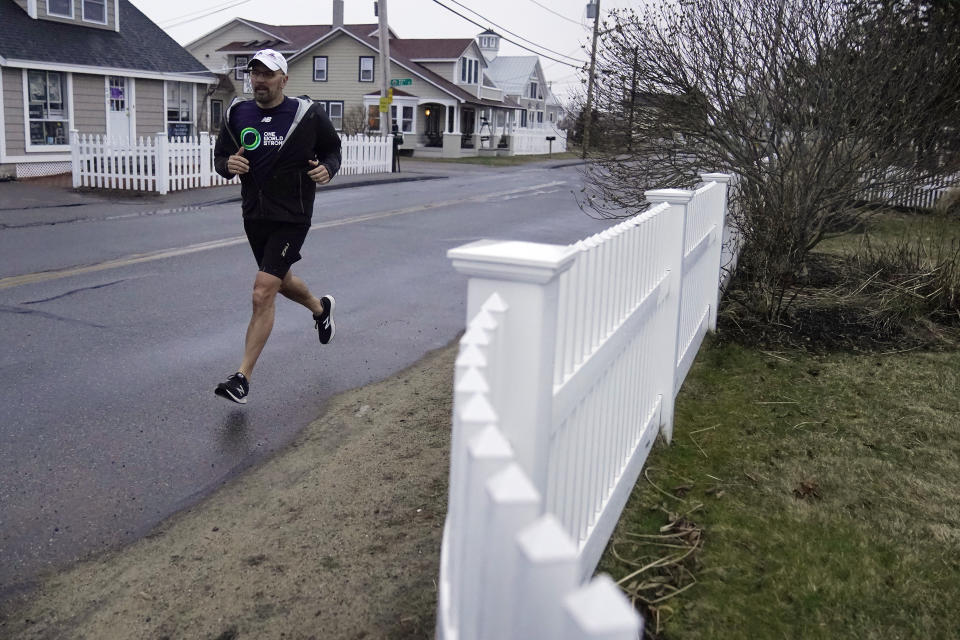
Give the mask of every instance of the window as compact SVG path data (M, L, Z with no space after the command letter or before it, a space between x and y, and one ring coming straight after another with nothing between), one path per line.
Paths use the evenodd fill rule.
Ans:
M246 75L246 71L249 60L249 56L235 56L234 80L244 80Z
M552 112L550 112L549 115L549 122L553 123L554 121L555 123L555 114Z
M48 15L62 17L73 18L73 0L47 0L47 11Z
M544 123L543 122L543 115L544 115L542 111L537 111L537 122L540 124Z
M460 58L461 68L461 73L460 75L461 83L475 84L478 80L479 64L478 60L465 57Z
M223 122L223 100L211 100L210 107L210 126L213 131L218 131L221 129Z
M397 125L400 131L405 133L409 133L413 131L414 106L402 106L400 113L400 117L398 117L398 105L395 104L391 106L391 112L392 122Z
M166 104L168 136L175 137L188 136L192 134L191 125L192 121L193 87L192 83L166 81Z
M38 70L27 71L28 94L28 110L30 145L68 145L67 134L69 127L66 99L66 78L64 73Z
M113 76L109 76L108 81L110 95L109 100L110 112L124 112L127 110L126 103L126 79L123 77Z
M315 102L321 106L330 119L335 129L339 131L343 129L343 125L344 105L343 101L326 101L320 100Z
M335 129L339 131L343 129L343 119L344 103L341 101L330 101L328 104L327 113Z
M523 128L527 127L527 122L528 118L527 111L523 109L520 113L520 127Z
M529 97L532 99L537 99L538 95L538 86L537 82L531 82L529 88Z
M370 56L361 56L359 59L359 82L374 82L374 57Z
M313 59L313 80L316 82L327 82L327 68L328 60L327 56L315 56Z
M102 24L107 24L106 13L106 0L83 0L83 8L83 21L94 22Z

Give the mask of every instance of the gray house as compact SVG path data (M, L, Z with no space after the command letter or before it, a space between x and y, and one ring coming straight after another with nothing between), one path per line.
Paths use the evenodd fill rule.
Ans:
M197 134L197 123L207 121L206 104L219 79L127 0L0 0L0 176L28 177L70 172L69 131L106 135L114 139L133 139L165 131L173 136Z

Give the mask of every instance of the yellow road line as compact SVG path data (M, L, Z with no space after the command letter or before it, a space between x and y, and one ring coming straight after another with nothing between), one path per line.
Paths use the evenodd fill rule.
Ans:
M0 290L31 284L117 268L241 244L247 241L245 236L238 236L224 239L199 243L187 246L131 255L95 264L7 277L0 279ZM387 218L459 204L484 202L492 199L564 184L565 180L546 183L512 190L419 205L382 212L370 213L312 225L311 229L329 228Z

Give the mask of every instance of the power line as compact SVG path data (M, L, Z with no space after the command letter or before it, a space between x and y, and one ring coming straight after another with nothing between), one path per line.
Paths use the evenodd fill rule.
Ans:
M495 23L476 11L465 5L457 0L448 0L451 2L471 12L480 18L497 27L503 31L512 35L534 46L557 55L575 60L576 59L538 44Z
M164 21L161 25L164 28L171 28L213 15L237 6L250 2L252 0L244 0L234 1L227 3L206 9L199 10Z
M582 22L574 20L551 9L547 6L542 4L536 0L529 0L534 4L555 15L567 21L582 27L584 26Z
M525 50L543 57L568 66L579 69L584 63L580 61L576 61L580 64L575 64L549 56L501 35L501 38ZM490 28L486 25L484 25L458 12L454 9L443 4L438 0L433 0L433 2L454 14L481 28ZM548 51L552 51L526 39L521 36L516 36L536 46ZM467 9L484 19L483 16L472 10ZM508 33L513 33L503 28L499 28ZM499 26L494 23L489 22L495 26Z

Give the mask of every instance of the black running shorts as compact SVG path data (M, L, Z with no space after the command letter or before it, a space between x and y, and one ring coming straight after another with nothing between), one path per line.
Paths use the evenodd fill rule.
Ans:
M306 225L265 220L252 220L244 219L244 227L248 240L257 262L259 270L283 279L291 266L301 258L300 251L310 226Z

